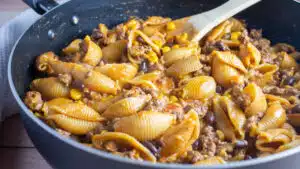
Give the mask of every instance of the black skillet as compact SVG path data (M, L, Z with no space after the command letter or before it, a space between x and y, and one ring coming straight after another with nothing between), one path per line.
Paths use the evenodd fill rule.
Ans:
M87 34L101 22L106 24L111 27L126 20L130 16L138 16L143 18L154 15L168 16L174 18L178 18L202 12L214 8L225 1L219 0L73 0L59 6L54 1L48 0L23 0L30 6L40 14L46 13L23 34L16 44L10 56L8 67L8 74L9 84L13 94L21 109L21 116L30 137L38 150L53 168L66 169L111 169L115 168L120 169L131 169L178 168L202 168L198 166L170 164L155 164L127 159L119 157L84 146L70 139L61 136L33 115L26 107L22 101L25 92L31 80L36 76L33 64L36 56L49 50L59 53L60 49L77 37L82 37ZM275 42L285 42L293 45L300 49L300 4L292 0L263 0L263 1L238 15L238 17L246 20L250 27L263 28L265 36ZM252 168L261 169L284 169L282 168L294 169L299 168L300 164L300 148L296 148L268 157L239 162L233 162L228 164L208 167L202 167L211 169L222 168L231 168L248 169Z

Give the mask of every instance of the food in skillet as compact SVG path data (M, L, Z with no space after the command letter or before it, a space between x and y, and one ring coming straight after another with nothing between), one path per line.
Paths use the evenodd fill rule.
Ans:
M83 39L76 39L63 49L60 57L52 52L43 53L36 60L37 71L43 72L48 76L33 80L24 101L36 116L43 120L60 133L88 146L115 154L133 159L167 163L185 163L199 165L211 165L271 155L300 145L300 137L295 129L300 126L300 105L299 101L300 75L295 59L300 55L291 45L281 43L271 47L270 41L262 37L261 30L247 31L244 23L232 18L222 23L214 29L200 42L190 42L190 33L177 31L179 23L168 18L153 16L144 21L135 17L111 29L101 24Z

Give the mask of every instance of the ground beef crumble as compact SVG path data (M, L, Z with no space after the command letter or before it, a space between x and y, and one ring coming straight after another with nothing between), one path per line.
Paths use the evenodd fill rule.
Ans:
M243 109L244 109L249 105L251 104L251 100L249 96L245 94L244 94L243 90L243 86L241 85L235 85L234 87L233 85L231 92L232 100Z
M190 109L194 109L197 113L199 116L199 118L203 118L205 116L209 109L210 105L209 104L211 103L206 102L204 103L198 100L194 100L186 102L186 101L181 100L181 105L185 108L185 112L189 111Z
M285 97L294 96L298 96L300 95L300 91L297 89L293 87L287 87L281 88L277 86L266 86L263 88L263 92L267 94L279 95L280 96Z
M231 148L229 148L226 142L220 140L217 135L215 129L211 126L208 125L204 127L201 132L201 137L199 137L199 144L198 149L200 153L206 157L211 157L216 155L220 155L224 157L224 159L228 159L230 158L230 154L228 153L229 154L225 153L224 155L223 151L228 152L232 151Z

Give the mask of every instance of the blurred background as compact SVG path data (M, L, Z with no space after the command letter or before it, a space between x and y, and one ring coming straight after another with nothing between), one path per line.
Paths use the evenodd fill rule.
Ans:
M19 13L25 9L27 8L25 4L21 1L23 0L0 0L0 26L4 24L6 22L14 17Z
M5 121L1 122L0 127L0 169L51 169L51 168L34 147L32 143L28 137L26 132L24 128L19 115L17 114L7 118ZM28 8L23 2L22 0L0 0L0 27L23 11ZM23 21L26 22L26 20Z

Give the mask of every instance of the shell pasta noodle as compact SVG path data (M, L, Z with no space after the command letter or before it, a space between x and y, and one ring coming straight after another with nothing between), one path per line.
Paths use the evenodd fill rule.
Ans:
M295 48L285 43L271 45L270 41L262 36L261 30L248 30L245 23L234 18L230 18L213 29L199 42L191 42L192 36L181 27L184 20L177 20L153 15L145 20L135 17L110 29L106 25L101 23L88 35L75 39L62 48L60 55L48 50L36 58L35 68L42 74L33 80L24 98L24 103L36 116L62 135L99 150L131 159L149 161L155 163L181 163L195 165L207 165L222 164L255 158L260 158L300 146L300 76L299 67L294 56L297 52Z

